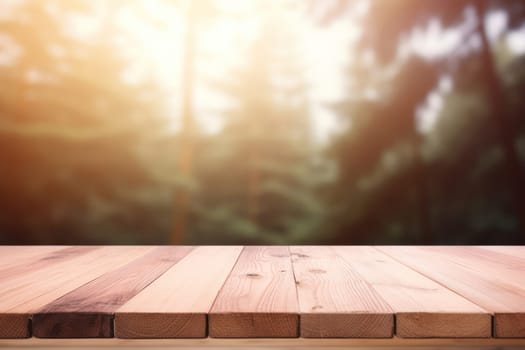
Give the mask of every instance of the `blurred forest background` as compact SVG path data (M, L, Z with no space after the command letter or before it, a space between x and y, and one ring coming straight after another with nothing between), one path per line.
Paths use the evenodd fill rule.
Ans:
M525 244L525 0L288 0L0 0L0 244Z

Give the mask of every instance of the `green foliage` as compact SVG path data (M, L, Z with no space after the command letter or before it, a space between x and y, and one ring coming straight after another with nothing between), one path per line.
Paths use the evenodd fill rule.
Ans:
M512 141L525 163L525 60L511 51L504 37L523 23L525 2L518 0L372 0L357 50L372 49L372 62L365 62L358 53L341 74L346 78L348 90L343 98L330 106L338 116L340 129L323 148L312 140L310 88L297 36L259 2L257 17L261 26L247 49L238 53L243 60L219 79L197 77L196 82L231 100L231 106L212 111L223 124L218 132L192 131L193 165L190 176L183 176L176 159L185 154L184 132L167 132L166 99L153 77L146 76L139 85L126 83L121 76L131 63L113 44L131 45L126 33L116 29L116 14L127 5L145 13L145 2L104 1L100 31L87 40L77 38L68 25L75 16L93 16L98 3L85 0L20 1L10 16L0 16L0 30L17 46L19 54L11 63L0 65L0 243L84 244L168 244L174 218L174 193L181 189L190 197L186 244L309 244L524 243L514 206L516 185L508 180L509 154L502 140L500 111L494 109L486 54L493 53L503 87L504 103L512 113L509 123L502 126L517 136ZM490 46L430 59L399 52L400 45L416 30L424 30L432 21L449 30L465 22L466 14L481 4L486 11L501 10L508 15L508 29ZM199 1L195 31L212 28L214 19L237 15L223 12L218 1ZM425 130L417 127L418 110L427 105L431 95L443 102L434 112L435 123ZM357 1L334 1L321 21L325 25ZM153 28L164 28L166 22L144 15ZM445 75L453 82L450 88L442 89L439 82ZM185 1L166 4L187 9ZM198 57L193 60L212 60L218 57Z
M193 221L197 223L190 235L193 242L236 243L277 243L314 241L320 233L323 209L316 192L317 187L312 148L309 139L308 111L305 98L306 89L300 69L299 57L289 43L282 40L282 34L274 31L277 27L263 22L264 28L247 53L245 64L232 72L228 81L214 83L215 87L235 100L234 107L226 112L224 129L216 135L207 138L197 150L198 162L195 176L199 179L200 189L196 197L196 211ZM287 83L279 84L278 79Z
M498 56L507 90L508 103L516 113L511 125L497 122L507 116L497 115L505 112L492 109L491 96L496 88L491 83L485 57L491 54L491 48L483 47L466 55L453 55L428 62L411 55L399 55L399 46L414 30L425 28L431 20L439 20L442 26L451 28L462 23L465 12L477 5L482 9L507 11L510 31L523 21L523 2L460 1L448 2L411 0L386 2L371 0L361 46L371 48L378 60L372 68L358 62L350 68L349 79L360 78L358 86L373 86L379 98L372 99L362 96L342 101L335 109L350 127L334 143L329 153L339 164L339 177L329 196L332 203L331 216L331 242L378 243L492 243L503 242L516 243L522 240L513 202L523 201L512 193L516 189L508 180L509 149L502 149L501 132L522 124L523 99L518 94L517 81L522 81L519 72L523 65L500 44ZM416 111L432 93L440 95L444 102L435 124L428 132L418 132L416 128ZM453 92L442 93L437 87L440 74L450 74L454 82ZM379 74L385 77L388 70L397 72L378 85L373 71L385 66Z
M107 6L108 18L102 25L102 32L90 40L82 41L71 37L63 25L64 19L79 13L89 14L94 8L85 1L29 1L21 4L10 17L1 20L0 26L20 48L20 56L13 65L0 67L0 146L2 153L0 160L0 240L5 243L150 243L164 240L170 225L170 198L166 196L168 185L150 171L143 153L149 153L158 145L152 141L164 127L160 102L152 93L141 89L155 87L147 82L140 88L124 83L121 78L126 60L111 45L111 13L119 9L120 1ZM26 80L30 74L37 75L38 80ZM57 56L54 52L64 53Z

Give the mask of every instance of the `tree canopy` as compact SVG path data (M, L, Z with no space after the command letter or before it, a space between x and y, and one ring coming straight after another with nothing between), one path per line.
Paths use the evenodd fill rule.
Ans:
M525 2L518 0L345 0L272 3L262 0L231 4L212 0L197 3L163 0L147 1L27 0L0 3L0 239L3 243L20 244L146 244L153 243L198 244L380 244L523 243L525 239L525 100Z

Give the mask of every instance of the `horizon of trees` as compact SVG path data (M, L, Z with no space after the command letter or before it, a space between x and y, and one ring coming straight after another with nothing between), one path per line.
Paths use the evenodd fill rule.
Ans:
M495 244L519 244L525 242L525 52L513 52L508 38L525 29L525 2L509 0L464 0L452 2L429 0L346 0L275 4L254 0L243 15L258 26L236 54L243 59L215 77L199 73L200 62L218 60L220 53L203 52L201 44L206 31L217 30L213 23L234 21L240 17L213 0L199 2L159 1L184 16L186 32L181 43L181 75L172 77L180 86L167 96L153 74L142 76L139 83L129 83L123 77L132 62L121 48L133 46L134 36L118 28L116 17L123 11L144 12L145 1L92 2L85 0L29 0L14 4L0 21L0 77L0 241L5 244ZM313 136L312 82L302 44L309 39L289 25L287 13L299 15L303 22L321 31L345 21L353 21L360 29L360 37L340 44L348 46L349 58L339 69L344 86L343 97L326 102L324 107L337 116L337 129L325 143L317 143ZM203 130L196 107L197 85L229 100L228 107L210 108L209 113L220 119L221 127L213 133ZM95 15L100 17L97 34L89 40L79 40L65 22ZM431 55L417 47L431 36L440 38L452 32L459 38L455 46ZM180 99L181 121L178 131L169 132L168 99L175 96ZM503 15L504 23L494 37L487 27L489 17ZM143 24L162 32L166 23L144 15Z

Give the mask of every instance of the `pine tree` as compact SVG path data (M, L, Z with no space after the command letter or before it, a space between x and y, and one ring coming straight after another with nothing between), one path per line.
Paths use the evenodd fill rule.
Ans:
M38 1L14 2L11 16L0 19L0 29L10 38L19 50L19 56L10 64L0 68L0 145L2 152L0 167L0 240L11 243L99 243L122 242L127 238L127 242L161 242L163 232L168 233L163 220L153 220L163 202L150 200L159 190L160 183L142 155L157 146L151 140L157 137L164 126L160 94L152 80L143 81L138 87L123 82L122 74L128 62L115 46L116 39L128 40L115 26L114 16L125 3L118 1L101 4L104 15L100 22L99 30L87 41L75 36L67 25L72 16L92 17L97 6L85 0L63 1Z
M283 242L294 240L308 239L320 217L320 207L314 195L312 160L312 145L310 139L310 125L305 83L299 57L293 48L294 39L283 35L286 31L282 24L266 18L256 39L246 55L245 65L230 73L230 81L217 83L220 91L235 99L235 105L231 110L224 112L224 129L203 147L200 152L207 157L201 158L201 185L199 225L196 229L196 236L206 236L206 240L218 242L225 238L230 242ZM221 234L220 239L212 234Z

